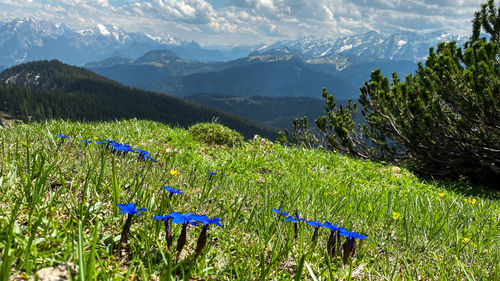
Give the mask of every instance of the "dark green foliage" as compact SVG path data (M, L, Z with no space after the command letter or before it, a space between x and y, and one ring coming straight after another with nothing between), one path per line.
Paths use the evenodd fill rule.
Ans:
M500 177L500 78L498 33L500 29L500 13L495 14L494 1L488 1L476 15L473 26L474 29L472 39L463 49L457 47L455 42L441 43L435 52L431 47L425 66L420 63L414 76L409 75L403 83L395 74L392 83L377 70L372 73L371 79L361 90L360 102L365 110L367 122L371 125L371 129L365 131L374 144L394 160L403 160L416 170L424 174L449 177L466 176L475 179L491 179ZM491 35L491 40L480 39L477 35L481 26ZM387 144L386 139L394 140L394 145Z
M324 133L325 138L324 142L331 149L341 150L361 157L407 165L417 172L425 175L455 178L463 176L483 182L494 183L500 176L500 44L499 40L500 24L500 9L496 8L492 0L482 5L482 10L474 15L472 39L462 48L457 47L455 42L440 43L435 51L431 48L425 64L419 63L415 74L407 76L404 82L394 73L391 81L382 75L380 69L373 71L370 79L361 90L359 102L362 106L366 121L369 126L356 126L352 119L352 113L357 108L350 104L345 108L337 107L331 95L324 91L327 115L316 120L317 127ZM479 38L481 26L490 36L490 40Z
M201 142L206 144L217 145L223 145L232 147L243 144L243 137L237 132L223 125L214 123L199 123L190 127L188 131L195 138Z
M323 134L325 144L331 149L346 152L350 152L354 149L353 144L352 133L355 127L355 123L351 118L357 109L357 105L352 103L350 98L347 105L345 108L343 106L337 107L337 104L334 100L333 96L328 93L324 88L321 96L325 99L327 116L323 116L315 120L317 127Z
M95 121L136 118L158 121L177 126L187 126L200 122L208 122L216 118L223 124L241 132L245 136L249 138L256 134L270 138L274 138L278 135L274 129L265 125L230 114L215 110L190 102L166 95L129 88L84 69L63 64L57 61L39 61L25 64L8 69L0 73L0 109L22 120L41 120L57 118L86 121Z

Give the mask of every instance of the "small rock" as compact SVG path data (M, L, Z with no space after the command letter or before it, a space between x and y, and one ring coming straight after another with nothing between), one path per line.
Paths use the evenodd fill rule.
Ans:
M76 271L73 264L69 263L70 264L62 263L54 267L50 267L41 269L37 271L36 276L37 276L37 280L42 281L63 281L70 280L69 273L73 276L77 275L76 274ZM31 278L30 281L35 280L34 278Z

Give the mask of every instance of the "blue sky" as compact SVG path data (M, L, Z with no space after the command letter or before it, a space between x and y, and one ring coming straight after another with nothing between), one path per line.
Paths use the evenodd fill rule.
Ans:
M34 17L59 23L63 22L76 30L92 26L100 23L117 25L129 31L140 31L156 36L170 34L184 40L194 40L204 45L232 45L268 43L286 39L294 39L307 36L314 36L335 38L344 35L362 33L371 30L387 34L400 30L426 32L440 29L459 35L470 35L472 14L479 8L483 0L296 0L106 0L0 0L0 20L27 17Z

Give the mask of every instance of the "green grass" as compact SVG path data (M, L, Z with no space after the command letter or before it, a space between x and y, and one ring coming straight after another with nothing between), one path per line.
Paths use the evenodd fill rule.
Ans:
M464 183L423 182L405 169L364 161L354 160L342 155L287 147L256 140L234 148L201 145L184 130L169 127L159 123L131 120L119 122L86 124L55 121L0 128L0 281L24 275L30 277L43 268L70 262L78 269L74 280L312 280L423 280L500 280L500 204L497 192L485 191L477 186L468 186ZM311 243L313 227L300 223L298 240L294 240L293 225L278 218L271 208L277 208L290 212L298 211L304 218L342 224L346 229L368 235L368 239L359 244L354 258L347 265L327 255L326 246L329 230L320 228L318 243ZM220 217L225 228L210 227L209 239L203 255L193 262L192 256L201 227L188 227L187 245L176 261L175 242L180 232L180 226L173 227L174 247L168 252L162 222L152 220L152 215L166 215L168 205L171 211L200 213ZM79 139L110 139L150 151L158 162L140 161L135 153L124 157L114 155L97 145L84 145ZM133 218L129 242L129 254L120 258L116 250L126 215L120 214L117 203L135 202L137 207L149 210ZM161 185L180 188L184 194L170 198ZM72 138L63 142L54 135L66 134ZM217 176L209 179L208 171L218 172ZM178 175L171 175L170 170L180 171Z

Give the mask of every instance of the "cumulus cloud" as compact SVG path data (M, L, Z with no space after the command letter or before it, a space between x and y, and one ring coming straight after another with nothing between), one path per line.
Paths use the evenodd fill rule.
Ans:
M385 33L391 33L400 29L415 31L426 31L441 29L460 34L469 34L471 28L470 19L484 0L313 0L131 0L4 0L0 2L0 17L39 17L57 22L64 22L75 28L81 28L100 23L116 24L132 31L144 31L157 35L169 33L187 40L195 40L207 44L223 44L227 43L242 44L274 41L280 39L290 39L310 35L334 37L373 30Z

